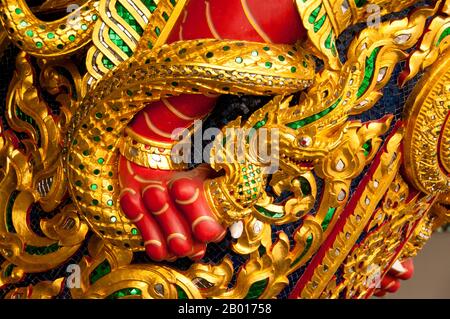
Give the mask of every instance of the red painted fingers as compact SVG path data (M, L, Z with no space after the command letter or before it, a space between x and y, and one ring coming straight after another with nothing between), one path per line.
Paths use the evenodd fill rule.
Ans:
M167 246L163 235L158 224L156 222L148 212L144 205L140 192L140 185L133 178L129 169L127 161L123 158L121 158L119 169L121 173L121 184L120 203L122 210L125 214L136 226L139 230L142 236L147 254L151 258L158 261L166 259L168 256Z
M142 191L142 195L144 203L148 211L150 212L161 227L166 237L167 246L176 256L188 256L192 251L193 243L190 230L187 222L182 217L173 204L165 187L160 185L147 185Z
M154 260L173 260L180 257L189 257L195 260L201 259L206 251L206 243L214 241L220 241L227 232L214 217L204 195L203 182L207 178L209 170L202 168L187 172L172 172L160 171L139 166L121 157L119 168L120 183L121 187L120 202L123 211L139 230L142 236L147 254Z
M204 194L203 183L203 179L186 177L182 177L175 180L170 183L169 191L171 196L178 208L184 215L189 222L193 234L196 239L202 242L212 242L222 238L225 232L225 230L214 217L208 204Z

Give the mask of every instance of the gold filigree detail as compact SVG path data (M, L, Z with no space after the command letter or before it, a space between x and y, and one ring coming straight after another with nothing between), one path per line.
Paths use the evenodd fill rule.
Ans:
M121 64L116 71L105 76L86 97L77 114L67 135L66 144L67 149L66 164L72 197L78 198L77 203L82 213L97 232L104 232L103 237L123 247L128 247L134 250L143 250L140 236L130 233L134 226L121 212L118 201L119 187L116 172L117 151L120 145L123 132L130 119L148 103L158 100L168 94L177 95L184 93L196 94L212 92L219 93L244 93L251 94L286 93L286 88L292 92L303 89L310 84L315 72L312 62L302 69L302 73L291 67L302 65L306 58L306 53L299 47L292 56L285 53L293 47L285 45L272 45L269 51L264 50L265 44L237 41L202 40L204 41L186 41L164 46L154 52L140 51L125 64ZM287 57L282 61L277 57L282 54ZM251 53L255 50L260 54L256 57ZM231 50L222 50L226 44ZM117 236L117 231L123 232L121 236ZM113 191L108 190L112 185ZM85 169L80 169L81 164Z
M355 244L361 233L366 226L378 204L394 179L401 164L399 146L402 139L402 130L400 129L390 138L380 156L379 161L374 162L374 171L358 196L352 199L354 207L349 215L341 218L345 218L345 223L335 238L330 238L330 242L325 244L324 251L324 256L315 267L311 276L302 285L299 297L304 298L318 298L326 288L332 277L335 273Z
M36 284L25 287L16 288L10 291L5 295L5 299L52 299L58 295L62 291L64 282L64 278L59 278L53 281L43 281Z
M448 152L450 132L448 120L450 101L450 82L449 61L450 53L446 53L422 79L416 86L406 104L406 112L407 126L405 148L405 168L409 178L415 187L428 194L441 193L447 193L450 188L450 180L447 169L449 168Z
M372 217L366 227L367 236L351 251L341 266L343 270L343 282L337 285L335 280L331 280L321 295L321 298L336 298L340 297L349 298L367 298L378 288L385 273L400 256L403 258L411 256L409 245L416 245L416 251L429 239L429 233L426 237L422 233L425 229L424 225L428 223L428 211L431 205L424 196L417 194L410 196L408 186L398 172L385 195L379 208L373 211ZM419 235L422 244L416 244ZM409 250L409 255L405 255L405 250Z
M50 22L46 22L38 19L28 6L25 0L12 1L8 0L3 0L0 4L0 21L12 41L25 52L31 55L48 58L56 58L76 52L90 42L92 29L95 22L97 1L92 0L88 1L83 5L76 8L73 12L58 20Z

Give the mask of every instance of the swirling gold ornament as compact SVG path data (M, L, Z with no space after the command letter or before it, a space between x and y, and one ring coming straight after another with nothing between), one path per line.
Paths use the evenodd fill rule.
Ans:
M119 64L128 59L135 52L139 50L145 50L158 47L165 43L169 34L180 15L187 1L186 0L172 1L146 1L142 0L134 1L132 6L128 1L120 0L101 0L99 3L99 18L94 27L93 40L94 45L88 51L86 64L88 72L85 78L85 85L91 86L112 69L116 68ZM120 28L119 25L127 27L126 29Z
M17 58L17 72L10 85L7 109L7 119L10 126L20 132L27 134L28 138L19 141L16 135L2 132L0 140L1 170L0 195L4 200L0 201L0 251L7 260L3 264L2 284L20 281L25 273L43 272L53 268L62 263L75 253L81 245L88 230L87 225L81 220L74 206L62 201L67 191L61 159L61 148L62 132L70 117L70 107L74 102L70 93L77 90L66 77L55 70L56 64L43 63L41 77L38 79L25 53L20 53ZM38 80L51 92L56 93L60 100L65 102L66 107L61 109L61 114L57 118L50 115L48 105L41 97L37 88ZM38 213L42 235L37 234L28 221L32 213ZM71 64L67 64L67 74L73 73L72 81L82 80ZM69 94L59 93L58 88L65 87ZM53 211L57 211L57 215L49 215ZM37 288L35 296L39 296Z
M449 56L447 52L424 77L411 95L406 106L407 130L407 141L405 145L405 166L408 176L417 188L426 193L431 194L438 192L448 192L450 188L449 169L449 146L448 142L450 126L448 122L450 99L450 87Z
M300 73L295 66L302 65L306 58L302 49L298 48L295 55L286 57L286 61L281 62L277 57L290 50L291 46L273 45L269 51L264 50L265 45L253 43L207 40L205 41L186 41L164 46L156 52L143 52L132 57L126 64L122 64L114 73L109 73L84 100L69 130L66 141L67 153L67 169L72 195L77 201L80 209L87 218L92 226L106 238L119 245L138 250L143 249L140 236L132 234L133 224L121 213L118 201L119 191L116 166L117 152L120 146L122 133L131 117L144 107L146 103L158 100L168 94L177 95L183 93L197 94L201 92L262 94L286 92L286 84L292 92L304 88L310 84L313 76L312 63ZM226 43L232 50L223 50ZM255 51L259 52L258 58L251 54ZM239 66L239 71L235 70Z
M72 12L65 17L53 22L46 22L38 19L28 6L24 0L14 1L2 0L0 4L0 18L2 25L16 45L29 54L41 57L54 58L70 54L78 50L90 42L91 38L92 27L97 19L96 6L97 2L93 0L87 2L82 6L76 6Z

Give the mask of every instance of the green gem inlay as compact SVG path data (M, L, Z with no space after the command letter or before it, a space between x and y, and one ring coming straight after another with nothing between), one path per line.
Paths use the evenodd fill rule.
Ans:
M367 141L363 144L364 154L366 157L369 156L369 155L372 150L372 143L371 139Z
M116 2L116 9L119 16L123 18L128 25L141 36L142 36L144 30L143 29L139 24L132 14L119 2Z
M157 5L154 0L141 0L144 4L150 11L152 13L157 9Z
M255 205L256 209L262 214L270 218L280 218L284 216L283 213L275 212L269 210L260 206Z
M333 40L333 31L330 31L330 32L326 40L325 41L325 46L327 49L331 49Z
M324 116L336 108L339 103L341 102L342 98L339 98L335 103L328 108L321 112L303 119L299 120L286 124L286 126L296 130L317 120Z
M329 208L325 217L321 225L321 226L323 230L324 231L328 228L329 224L333 217L336 210L336 208Z
M9 264L5 270L4 272L4 276L7 278L11 276L13 272L13 270L16 266L13 264Z
M90 283L93 284L106 275L111 272L111 266L108 260L106 259L96 267L91 273L89 279L90 279Z
M308 22L309 20L309 23L313 24L316 20L319 14L322 7L322 4L321 4L312 11L310 16L309 17Z
M366 4L367 2L367 0L355 0L355 5L359 8L360 8Z
M176 285L177 292L178 298L179 299L189 299L186 293L180 286Z
M364 74L364 78L361 85L358 90L357 95L358 98L362 96L366 91L370 85L374 75L376 57L377 57L379 50L380 52L380 47L376 47L373 51L370 56L366 59L366 62Z
M103 65L108 69L110 69L114 68L115 65L113 63L109 58L105 57L103 57L102 60Z
M327 16L325 13L321 18L314 23L314 32L316 33L321 29L324 24L326 20Z
M259 129L264 126L265 126L268 120L268 113L266 113L265 118L262 120L257 122L253 127L255 130Z
M125 42L114 30L110 29L109 28L108 34L110 39L114 44L118 46L121 51L125 53L128 57L131 57L132 53L133 53L131 49Z
M306 196L311 194L312 190L311 191L311 186L308 180L305 178L301 176L302 177L299 177L301 192L302 190L302 194Z
M106 299L118 299L123 298L129 296L138 295L142 295L142 291L140 289L136 288L126 288L117 291L108 296Z
M313 240L313 236L311 233L306 240L306 244L304 249L302 253L299 257L295 259L291 265L291 267L296 265L307 253L311 247Z
M263 293L266 288L268 283L268 279L266 278L267 279L260 280L256 282L251 285L247 294L244 299L258 299Z
M447 27L442 33L439 38L436 44L436 46L439 46L440 44L446 37L450 35L450 27Z
M54 243L54 244L47 246L38 246L26 245L25 248L25 252L26 252L31 255L47 255L55 252L62 247L57 243Z
M16 230L13 221L13 207L17 197L18 196L20 192L18 191L13 191L9 197L6 209L6 227L8 232L12 233L16 233Z

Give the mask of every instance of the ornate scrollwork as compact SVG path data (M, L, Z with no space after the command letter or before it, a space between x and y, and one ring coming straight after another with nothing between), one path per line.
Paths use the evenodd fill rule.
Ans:
M15 1L3 0L0 4L0 20L3 26L15 43L19 47L29 54L41 57L50 58L56 58L65 55L71 54L78 50L90 42L92 33L92 27L97 18L96 9L97 2L93 0L86 2L83 6L79 6L64 18L51 22L45 22L37 18L24 0Z
M405 167L411 180L416 188L430 194L437 192L445 193L448 192L450 185L450 180L448 176L449 168L449 146L447 136L449 135L448 112L450 101L450 74L448 71L448 53L442 57L442 58L424 77L421 83L416 87L409 100L406 108L408 124L406 133L408 138L405 144Z
M18 71L11 83L8 97L7 114L8 124L19 133L25 134L25 138L20 139L10 131L2 132L0 140L1 168L1 175L0 191L2 200L0 204L0 239L1 253L8 260L3 263L2 283L9 283L19 281L25 273L42 272L53 268L61 264L76 252L84 240L89 227L80 218L74 205L62 200L67 191L61 157L61 146L63 127L67 125L77 101L73 97L72 93L80 88L71 84L82 80L73 65L66 64L67 74L72 74L72 82L56 69L58 64L43 62L40 77L37 76L27 56L22 52L17 58ZM42 87L64 105L59 116L52 115L46 101L41 96L38 87ZM33 297L46 296L46 292L57 286L42 284L34 293ZM39 216L41 234L37 233L29 222L31 214ZM42 296L39 292L42 287ZM19 292L12 294L17 296Z

